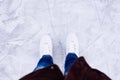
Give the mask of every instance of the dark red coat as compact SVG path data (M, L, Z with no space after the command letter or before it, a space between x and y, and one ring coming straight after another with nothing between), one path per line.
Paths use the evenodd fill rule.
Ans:
M65 78L57 65L55 65L55 64L45 68L38 70L27 75L20 79L21 80L111 80L109 77L102 72L101 72L96 69L91 68L87 63L84 58L85 57L81 57L77 59L71 67L66 76Z

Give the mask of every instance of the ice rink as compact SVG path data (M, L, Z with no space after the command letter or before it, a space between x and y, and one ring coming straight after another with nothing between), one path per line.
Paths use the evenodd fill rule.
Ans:
M99 70L103 72L109 76L112 80L120 80L120 0L0 0L0 80L17 80L23 76L33 71L40 57L38 56L40 55L39 50L39 46L40 40L43 35L47 34L51 36L53 41L53 51L54 63L58 64L63 72L64 71L65 49L66 51L65 42L67 34L71 32L75 32L77 34L79 41L80 49L79 47L80 52L79 56L84 56L86 60L89 64L90 66Z

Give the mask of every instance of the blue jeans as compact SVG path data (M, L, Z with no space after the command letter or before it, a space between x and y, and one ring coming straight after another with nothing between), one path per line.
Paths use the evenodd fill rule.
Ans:
M66 57L65 64L64 69L65 67L64 75L66 75L66 74L72 65L75 61L77 58L78 60L78 56L74 53L68 53L68 55Z
M51 55L43 55L41 59L39 61L35 69L33 70L35 71L39 69L41 69L52 65L53 63L53 59Z
M33 70L35 71L39 69L41 69L52 65L53 64L53 60L52 56L48 55L46 55L42 56L42 57L39 61L35 69ZM78 57L75 53L68 53L68 55L66 57L65 64L64 69L65 67L64 75L66 75L66 74L70 68L71 66Z

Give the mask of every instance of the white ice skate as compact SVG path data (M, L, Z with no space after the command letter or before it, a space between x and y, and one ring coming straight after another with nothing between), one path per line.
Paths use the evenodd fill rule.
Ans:
M75 53L78 57L79 55L79 43L77 37L75 33L71 33L67 36L66 43L66 54L71 53Z
M52 57L52 48L53 48L52 44L52 40L50 36L48 35L46 35L42 37L40 43L40 57L42 57L44 55L51 55Z

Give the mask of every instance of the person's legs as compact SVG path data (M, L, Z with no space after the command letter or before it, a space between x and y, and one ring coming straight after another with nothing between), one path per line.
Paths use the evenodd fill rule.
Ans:
M66 57L65 64L65 68L64 75L66 75L66 74L76 59L78 59L78 56L74 53L68 53Z
M53 59L51 55L43 55L41 59L39 61L35 69L33 70L35 71L39 69L41 69L52 65L53 63Z
M64 68L65 68L64 75L65 77L67 73L72 65L75 61L77 58L78 60L79 50L79 45L78 40L76 34L72 33L68 35L66 41L66 55L65 64Z
M52 51L52 46L53 48L52 44L52 40L50 36L49 35L45 35L41 38L40 45L40 57L41 57L37 65L34 70L35 71L39 69L47 67L52 65L53 64Z

